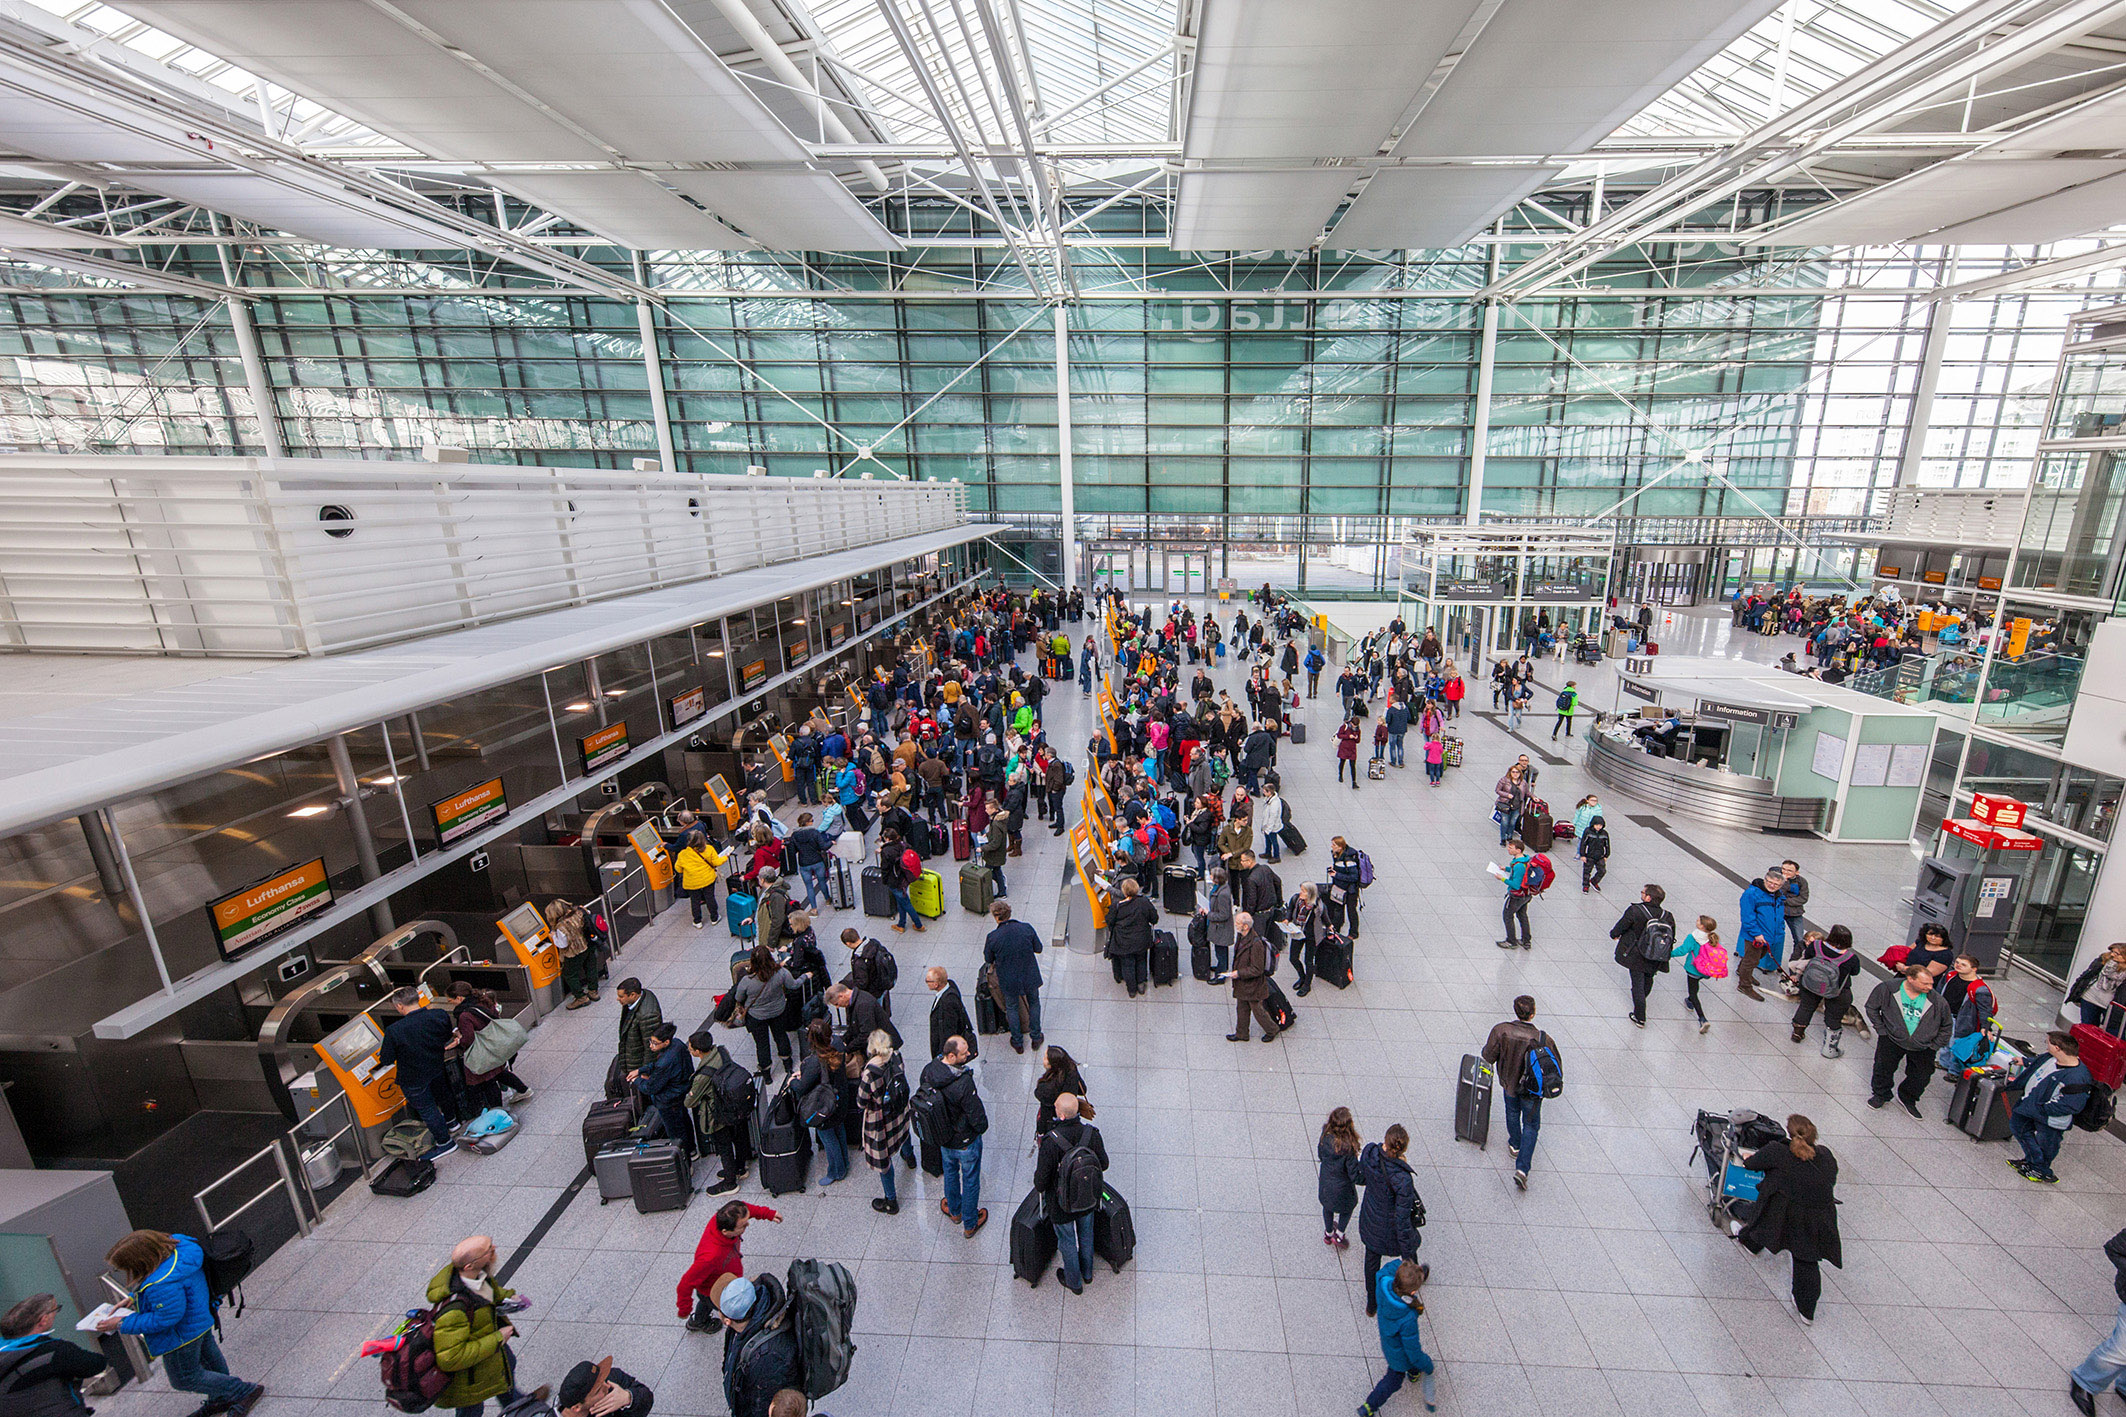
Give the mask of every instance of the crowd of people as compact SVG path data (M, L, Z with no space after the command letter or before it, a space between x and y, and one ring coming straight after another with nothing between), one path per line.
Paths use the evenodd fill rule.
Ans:
M1435 632L1395 622L1358 642L1333 680L1296 611L1266 588L1230 615L998 590L954 598L912 630L854 691L864 707L851 724L806 723L789 740L799 799L787 825L756 795L732 831L684 820L670 845L694 928L745 918L753 925L714 1013L684 1036L639 978L612 985L619 1009L607 1095L635 1109L637 1138L667 1138L718 1167L704 1188L719 1201L676 1288L677 1311L694 1334L722 1334L724 1398L734 1417L806 1417L806 1351L791 1282L745 1271L747 1227L782 1221L774 1207L732 1198L762 1156L758 1120L782 1098L834 1187L858 1156L878 1180L877 1212L900 1213L899 1176L921 1166L941 1178L940 1213L970 1241L987 1226L982 1157L991 1109L974 1064L986 1037L1035 1056L1033 1190L1067 1291L1093 1283L1096 1211L1111 1161L1079 1063L1043 1032L1043 933L1016 916L1006 883L1028 818L1067 831L1078 764L1048 739L1041 710L1054 682L1091 692L1111 658L1116 716L1087 742L1083 768L1100 779L1119 846L1105 952L1132 999L1164 982L1165 923L1181 924L1204 981L1231 989L1234 1043L1275 1041L1295 1020L1277 977L1287 955L1297 997L1333 970L1347 983L1372 863L1345 835L1331 835L1318 872L1289 890L1277 867L1308 846L1278 771L1325 686L1340 706L1333 751L1354 790L1367 737L1379 777L1405 766L1405 734L1418 731L1430 782L1439 784L1467 685ZM1869 1105L1918 1111L1929 1084L1993 1053L1996 1001L1975 960L1924 932L1855 1007L1862 964L1850 929L1809 924L1810 882L1786 859L1741 890L1731 937L1713 912L1679 919L1662 884L1645 882L1608 931L1629 986L1628 1021L1643 1029L1661 975L1676 971L1701 1034L1711 1030L1700 989L1727 978L1744 999L1793 998L1792 1042L1821 1020L1823 1057L1838 1058L1847 1028L1875 1041ZM1426 1216L1405 1124L1366 1139L1349 1107L1336 1106L1319 1129L1316 1158L1324 1244L1342 1251L1357 1221L1365 1312L1376 1320L1385 1373L1357 1409L1371 1417L1411 1378L1433 1411L1437 1365L1420 1338L1430 1267L1419 1259ZM441 1407L478 1417L489 1400L543 1405L540 1417L648 1417L655 1395L608 1360L576 1362L554 1388L520 1390L511 1316L518 1308L491 1238L470 1236L427 1284ZM208 1417L245 1417L265 1389L230 1375L215 1341L202 1247L188 1237L141 1231L111 1251L112 1268L134 1282L138 1311L105 1329L140 1335ZM947 855L984 864L992 885L979 976L963 986L940 964L922 970L929 1008L914 1061L893 1016L900 971L892 949L853 924L823 947L821 922L865 906L846 883L850 865L876 870L896 933L924 929L928 861ZM500 1019L492 999L463 988L440 1006L395 995L383 1053L443 1156L474 1111L531 1095L507 1063L474 1075L446 1064ZM1807 1116L1789 1116L1784 1139L1745 1158L1765 1179L1731 1233L1748 1250L1788 1254L1795 1314L1814 1322L1824 1262L1840 1265L1835 1160ZM1601 798L1589 793L1556 822L1535 792L1539 769L1523 754L1498 778L1493 816L1506 851L1503 948L1532 949L1529 912L1557 877L1543 839L1574 841L1584 893L1601 893L1612 847ZM1530 1186L1545 1099L1561 1095L1564 1059L1525 993L1477 1053L1501 1097L1514 1186ZM2019 1173L2049 1184L2062 1137L2097 1091L2072 1034L2053 1033L2017 1077L2011 1127ZM0 1385L50 1382L71 1393L103 1360L51 1335L57 1301L38 1294L0 1316ZM1737 604L1737 624L1794 626L1842 657L1873 628L1901 644L1910 625L1826 602L1767 597ZM595 923L558 901L550 910L571 1009L599 1002L603 954ZM2083 1412L2126 1376L2126 1230L2105 1249L2120 1274L2118 1327L2073 1374L2069 1391ZM2069 993L2087 1022L2103 1017L2126 980L2126 944L2091 965ZM1536 688L1531 657L1495 662L1492 703L1515 725ZM1570 733L1578 695L1568 680L1552 734ZM1231 659L1245 676L1237 699L1211 673ZM1119 649L1109 654L1101 611L1111 608ZM753 1039L751 1068L735 1056L742 1033Z

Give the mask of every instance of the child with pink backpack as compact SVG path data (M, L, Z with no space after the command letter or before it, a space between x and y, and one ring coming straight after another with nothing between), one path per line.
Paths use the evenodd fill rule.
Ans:
M1699 1019L1701 1036L1709 1031L1709 1023L1699 998L1699 986L1703 980L1725 978L1729 972L1728 952L1719 940L1716 921L1710 916L1701 915L1697 919L1696 928L1682 938L1670 957L1684 960L1687 1005Z

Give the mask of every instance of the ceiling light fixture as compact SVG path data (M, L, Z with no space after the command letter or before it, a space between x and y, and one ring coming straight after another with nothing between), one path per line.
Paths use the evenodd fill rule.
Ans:
M590 711L592 705L586 701L577 701L564 705L565 711L578 713Z
M309 818L327 814L331 809L329 805L312 804L290 811L287 815L292 818Z

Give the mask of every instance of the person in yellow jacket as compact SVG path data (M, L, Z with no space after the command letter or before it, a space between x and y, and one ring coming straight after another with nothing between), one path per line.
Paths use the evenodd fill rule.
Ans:
M718 922L720 918L715 889L720 870L729 861L729 855L718 851L701 830L695 830L686 838L675 860L682 890L689 900L694 928L702 929L705 903L709 922Z

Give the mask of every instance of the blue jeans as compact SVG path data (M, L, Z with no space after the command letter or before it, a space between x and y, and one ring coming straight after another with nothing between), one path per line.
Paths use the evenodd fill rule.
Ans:
M198 1339L162 1355L165 1372L173 1389L199 1394L212 1402L231 1404L250 1393L254 1384L232 1377L210 1327Z
M1080 669L1080 675L1081 693L1090 695L1092 688L1093 667L1092 656L1088 654L1084 656Z
M801 765L793 765L793 774L797 797L800 803L808 805L817 805L819 799L816 769L809 769Z
M1263 859L1272 862L1282 860L1282 840L1280 831L1264 831L1263 836Z
M1409 1374L1391 1368L1369 1393L1365 1405L1368 1409L1377 1410L1396 1392L1400 1390ZM1427 1355L1419 1353L1422 1365L1413 1371L1419 1376L1423 1398L1428 1407L1435 1403L1435 1373L1433 1360Z
M2126 1375L2126 1303L2122 1303L2118 1309L2113 1331L2093 1348L2087 1357L2072 1370L2071 1376L2074 1383L2085 1391L2098 1394L2119 1384Z
M806 907L808 911L815 909L821 896L827 892L829 879L829 868L825 861L799 866L799 873L805 885L806 893Z
M1003 864L999 863L989 866L993 881L994 895L1000 898L1008 895L1008 889L1005 883L1004 869Z
M827 1160L827 1170L821 1184L833 1184L846 1177L849 1167L849 1159L846 1141L839 1120L829 1123L825 1126L813 1129L813 1134Z
M940 1148L945 1171L943 1177L944 1200L949 1214L961 1223L966 1233L971 1234L980 1209L981 1165L983 1146L981 1136L976 1136L965 1149Z
M1504 1098L1504 1112L1509 1146L1515 1151L1515 1169L1523 1174L1529 1172L1540 1126L1541 1097L1525 1098L1508 1093Z
M1405 735L1401 733L1391 733L1389 737L1388 758L1392 765L1396 767L1403 767L1405 763Z
M890 891L891 902L894 910L894 924L911 924L919 933L923 927L921 918L914 911L908 892L905 888L895 888Z
M884 1198L897 1203L897 1192L894 1168L889 1157L889 1164L878 1172L880 1179ZM908 1138L904 1138L901 1154L902 1159L912 1168L916 1163L911 1131Z
M509 1385L500 1398L501 1406L506 1407L521 1399L523 1395L518 1388L515 1379L516 1365L513 1352L506 1344L500 1349L508 1376ZM453 1409L455 1417L479 1417L485 1406L484 1401L471 1406Z
M884 739L889 732L887 711L875 709L870 711L870 724L871 730L879 739Z
M2107 1011L2104 1006L2078 1001L2077 1006L2082 1023L2093 1027L2102 1025Z
M417 1085L404 1091L409 1104L428 1129L435 1144L440 1145L449 1142L455 1104L448 1077L440 1076L424 1085Z
M1022 1040L1022 1036L1029 1036L1036 1047L1043 1043L1039 995L1037 990L1024 995L1010 994L1005 997L1004 1010L1012 1044L1016 1047ZM1022 1001L1024 1026L1022 1031Z
M1094 1217L1091 1211L1077 1217L1053 1222L1066 1285L1072 1288L1080 1288L1088 1281L1094 1256Z
M1506 844L1513 836L1518 829L1519 821L1519 813L1501 813L1499 822L1500 840L1500 845Z
M2032 1119L2011 1111L2009 1124L2012 1137L2022 1148L2026 1168L2042 1176L2052 1176L2052 1164L2061 1147L2064 1132L2049 1125L2041 1119Z

